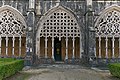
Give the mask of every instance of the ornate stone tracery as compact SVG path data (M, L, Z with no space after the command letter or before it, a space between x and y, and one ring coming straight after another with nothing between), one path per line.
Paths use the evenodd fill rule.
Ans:
M63 38L64 36L65 40L65 59L67 60L69 58L68 55L68 45L69 39L67 38L72 38L72 46L71 46L73 50L71 53L72 53L72 58L75 58L75 44L76 38L79 38L79 43L82 43L80 41L81 37L80 39L81 35L80 37L80 28L74 15L69 11L61 6L58 6L48 11L48 13L46 13L44 17L41 18L38 29L36 36L36 53L38 56L39 58L40 56L40 49L41 49L39 45L40 45L41 41L40 41L41 39L39 38L44 38L44 43L45 41L44 45L45 47L44 51L45 49L44 53L45 51L44 55L45 53L45 58L49 57L48 56L47 53L48 55L48 38L51 38L51 42L52 54L51 58L54 60L54 41L56 37L60 39L59 40L60 42L62 37ZM81 54L81 52L77 53L80 54ZM81 45L79 48L80 50ZM77 44L79 45L81 44Z
M25 26L18 17L18 15L17 15L11 11L9 10L4 10L6 11L2 11L0 14L0 32L1 30L0 34L1 36L5 36L5 35L9 36L13 36L14 35L19 36L17 35L21 36L25 34L25 29L26 27Z
M4 56L9 57L13 56L18 57L23 57L23 53L25 56L25 41L26 27L27 27L23 16L22 15L19 11L12 7L7 5L3 5L5 6L0 7L0 58L1 56L6 57ZM15 46L16 45L18 46Z
M99 20L98 25L95 26L96 31L96 35L101 36L101 35L104 36L109 36L107 35L111 36L115 35L113 36L119 36L120 32L120 11L114 10L112 10L110 11L105 14L104 13L104 17L103 15Z
M61 9L60 9L58 10L57 10L51 14L47 17L46 18L43 22L42 26L44 27L41 28L40 35L42 37L60 37L58 38L65 37L74 37L72 36L76 37L80 37L80 30L76 21L77 20L73 20L75 19L68 13Z
M97 20L95 25L96 35L96 41L97 39L96 45L97 45L96 47L98 51L97 52L98 58L109 58L113 57L111 58L116 58L120 57L120 11L120 7L116 6L113 6L109 8L104 10L100 16ZM118 43L119 45L117 45Z

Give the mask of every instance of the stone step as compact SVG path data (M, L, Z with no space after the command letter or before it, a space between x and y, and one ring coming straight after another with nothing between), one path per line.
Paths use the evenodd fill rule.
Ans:
M66 62L60 61L56 61L55 64L64 64Z

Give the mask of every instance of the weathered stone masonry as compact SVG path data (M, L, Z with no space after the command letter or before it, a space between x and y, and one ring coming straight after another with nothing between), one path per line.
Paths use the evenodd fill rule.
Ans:
M10 57L21 58L25 59L25 64L29 66L36 64L38 65L44 63L55 63L59 61L61 62L73 64L80 64L82 63L95 65L100 64L106 64L110 62L114 62L119 61L120 53L120 41L119 37L120 33L120 1L114 0L115 1L109 0L111 1L93 0L1 0L0 3L0 53L0 57Z

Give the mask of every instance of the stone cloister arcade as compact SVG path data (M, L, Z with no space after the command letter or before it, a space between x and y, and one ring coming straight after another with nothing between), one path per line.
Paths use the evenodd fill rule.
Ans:
M96 35L96 54L98 58L120 58L120 7L118 6L113 6L111 7L110 7L106 9L102 12L100 16L97 20L95 25Z
M65 60L70 58L72 59L76 58L80 58L81 57L80 48L81 50L80 45L81 41L79 40L81 39L80 32L80 28L77 22L77 21L72 13L66 9L61 6L57 6L59 7L56 7L51 10L42 18L41 19L38 29L36 39L36 54L37 54L39 58L52 58L54 60ZM59 58L61 59L58 59Z
M0 2L0 57L2 58L6 57L19 58L25 59L25 64L28 65L38 64L45 63L54 63L58 62L79 64L83 63L90 64L88 63L95 64L99 64L109 62L118 62L120 58L120 5L120 1L99 1L87 0L83 1L81 0L79 1L75 0L71 1L67 0L66 1L58 0L53 1L53 0L48 1L36 0L37 1L32 0L28 0L24 1L24 0L19 1L15 0L3 0L1 1Z
M26 52L26 46L25 48L26 42L25 44L26 40L26 23L24 19L24 18L20 12L12 7L6 5L6 6L1 7L0 10L0 56L3 57L24 57Z

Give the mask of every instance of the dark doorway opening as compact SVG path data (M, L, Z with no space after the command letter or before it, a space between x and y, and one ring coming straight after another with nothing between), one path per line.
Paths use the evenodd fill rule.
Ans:
M54 53L55 61L61 61L62 60L61 55L61 41L59 41L59 38L55 38L54 45Z

